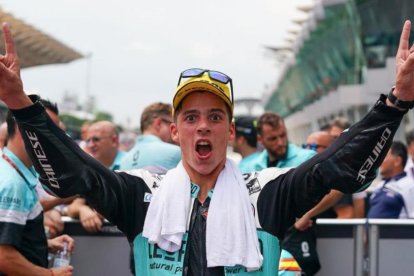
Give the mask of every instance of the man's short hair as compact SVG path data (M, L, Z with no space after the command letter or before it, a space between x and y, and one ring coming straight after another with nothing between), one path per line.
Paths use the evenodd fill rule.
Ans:
M391 146L390 150L392 155L399 157L402 159L402 167L404 168L406 164L408 156L407 149L405 145L402 142L398 141L394 141L391 145Z
M413 141L414 143L414 130L409 131L406 135L406 141L407 145L410 145Z
M10 111L8 111L7 114L6 118L7 126L8 137L11 138L13 138L16 132L17 124L14 117ZM45 107L45 109L49 110L57 115L59 115L59 111L56 103L54 103L47 99L39 99L40 103Z
M172 116L172 105L170 104L160 102L156 102L146 107L142 113L141 116L140 126L141 132L143 132L153 123L154 119L158 118L159 117L166 117L171 118Z
M262 135L263 127L265 124L269 125L273 128L277 128L281 125L285 123L284 122L283 118L276 113L272 112L266 112L260 116L257 122L257 132Z
M330 124L331 127L335 126L342 129L343 130L347 129L351 126L350 122L345 118L343 117L337 117L333 119Z
M234 119L236 133L236 137L243 136L246 140L249 146L256 148L257 146L257 127L256 129L257 122L256 118L251 116L236 116Z

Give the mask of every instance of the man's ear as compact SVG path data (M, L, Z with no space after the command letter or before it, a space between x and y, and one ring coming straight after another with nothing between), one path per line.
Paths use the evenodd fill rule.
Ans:
M171 137L174 143L178 145L179 145L179 135L176 123L174 122L175 123L171 123L170 127Z
M155 118L152 124L153 128L158 132L161 128L162 124L162 120L159 116L158 118Z
M114 134L111 135L111 140L113 144L118 145L119 145L119 139L118 135Z
M397 156L397 161L398 159L396 166L400 167L404 169L403 160L401 156Z
M233 122L230 124L229 135L229 142L231 142L235 141L235 125Z
M263 137L259 134L257 134L257 141L263 144Z

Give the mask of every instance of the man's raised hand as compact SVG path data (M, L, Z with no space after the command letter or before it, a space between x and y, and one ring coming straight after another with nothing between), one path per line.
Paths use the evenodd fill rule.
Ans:
M398 99L406 101L414 101L414 45L410 47L409 44L409 40L411 28L411 22L407 19L404 24L400 39L398 50L396 57L396 80L394 94Z
M8 23L3 23L2 26L3 37L5 45L5 54L0 56L0 100L4 101L10 109L18 109L26 107L32 104L31 100L26 96L23 89L23 85L20 76L20 65L11 33Z

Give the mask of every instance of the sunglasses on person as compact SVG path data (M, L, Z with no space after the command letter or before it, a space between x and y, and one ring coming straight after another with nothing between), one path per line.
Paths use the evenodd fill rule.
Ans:
M302 143L302 148L307 149L308 149L312 150L317 151L318 148L326 148L326 146L321 145L314 143L304 143L303 145Z
M196 77L202 76L204 73L208 73L210 79L217 81L223 84L228 84L230 85L231 103L234 103L233 95L233 91L232 80L230 77L223 73L222 72L205 69L196 68L192 68L190 69L184 70L180 75L179 80L177 86L179 86L183 78L187 78Z
M169 125L172 123L173 123L173 121L162 117L160 117L161 121Z

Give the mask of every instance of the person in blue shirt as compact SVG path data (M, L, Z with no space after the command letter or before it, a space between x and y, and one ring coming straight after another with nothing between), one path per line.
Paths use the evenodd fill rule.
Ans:
M119 136L116 125L112 122L103 120L92 123L87 130L86 137L86 151L98 161L111 170L119 170L121 162L126 152L119 150ZM103 227L103 217L92 208L89 205L84 198L76 198L68 207L67 212L70 217L79 219L84 229L89 232L97 232Z
M270 167L286 168L289 167L296 167L305 161L316 155L316 151L301 148L293 144L288 142L287 130L283 118L273 112L266 112L260 116L257 123L258 139L261 142L265 149L256 159L254 165L254 170L257 171Z
M181 152L179 147L173 143L171 136L170 125L173 121L172 116L172 108L170 104L158 102L146 107L142 113L140 125L142 133L142 135L137 138L135 145L126 155L121 163L121 170L128 170L140 168L145 168L154 172L161 173L173 168L175 168L181 159Z
M256 118L251 116L238 116L234 118L235 130L235 138L232 143L233 151L240 154L242 158L238 165L241 172L244 173L254 172L254 161L260 154L257 149L257 141Z
M379 169L381 176L383 180L378 189L373 192L370 198L369 205L368 218L414 218L414 183L404 170L407 159L407 150L404 144L398 141L393 142L389 151Z
M66 234L53 239L48 240L46 236L44 224L44 213L36 190L36 186L38 182L38 176L33 168L32 163L25 149L22 136L12 115L10 112L7 116L7 123L8 141L7 145L0 154L0 275L72 275L73 267L69 266L58 268L48 269L48 263L47 256L49 251L55 252L64 248L64 242L68 243L70 252L73 248L74 240ZM56 113L52 109L47 109L47 112L55 124L59 121ZM41 99L42 104L47 108L50 102Z
M119 150L119 136L116 125L109 121L97 121L89 126L85 140L86 144L87 152L89 153L96 159L111 170L119 170L121 162L126 152Z

